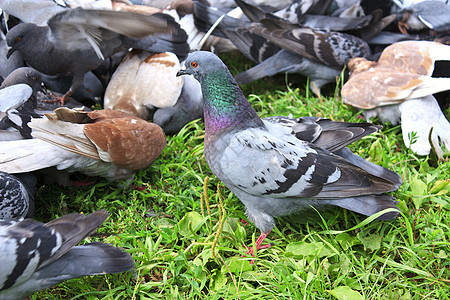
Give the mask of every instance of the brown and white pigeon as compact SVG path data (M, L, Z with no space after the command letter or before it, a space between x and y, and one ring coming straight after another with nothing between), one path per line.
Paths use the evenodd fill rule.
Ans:
M432 94L450 89L450 77L432 77L436 61L450 61L450 47L436 42L420 41L406 41L396 43L386 48L381 55L378 62L370 61L363 58L354 58L348 63L351 74L349 79L344 85L341 92L343 102L364 110L367 118L378 116L383 123L388 121L394 124L402 123L403 140L407 146L420 155L430 154L431 146L428 139L431 131L431 140L438 156L443 157L443 146L450 151L450 124L446 118Z
M77 246L78 243L91 234L105 221L109 214L104 209L87 215L81 214L72 214L66 215L45 224L31 219L26 219L19 221L6 221L0 220L0 263L2 267L0 274L0 299L9 300L23 299L35 292L52 286L69 279L85 276L119 273L132 269L135 264L131 256L119 248L99 242L95 242Z
M123 111L146 120L149 119L152 113L156 108L169 107L174 106L181 93L183 82L182 78L175 76L180 68L180 64L179 60L175 54L169 52L159 53L150 53L146 51L134 50L128 53L122 61L114 73L106 89L104 97L104 108Z
M399 214L393 197L384 193L396 190L402 182L396 173L380 167L374 172L356 160L348 159L348 151L338 152L354 140L365 135L364 124L353 133L349 130L325 130L322 143L320 141L320 125L303 126L305 131L312 127L310 133L303 134L308 138L302 139L302 135L295 136L293 127L280 124L279 120L271 121L261 120L245 97L224 63L217 56L210 52L197 51L189 55L185 63L187 69L179 71L179 75L192 75L201 83L204 102L205 134L204 151L206 160L211 170L245 205L247 215L262 232L256 243L256 247L260 248L263 241L275 225L274 217L292 214L307 209L311 206L320 207L332 205L343 207L365 215L371 215L390 207L392 212L382 215L380 219L393 219ZM328 120L326 122L331 128L335 125ZM368 132L372 132L378 129L373 127ZM301 124L297 131L303 131ZM341 129L345 126L336 126ZM255 253L251 248L250 253Z
M100 110L89 112L74 110L63 107L50 114L46 114L47 118L39 119L32 119L29 125L32 129L33 139L0 142L0 170L10 173L18 173L29 172L55 166L59 170L66 170L70 172L78 171L90 176L101 176L111 180L119 180L130 179L135 171L149 167L161 153L166 144L165 134L159 126L123 112L110 110Z

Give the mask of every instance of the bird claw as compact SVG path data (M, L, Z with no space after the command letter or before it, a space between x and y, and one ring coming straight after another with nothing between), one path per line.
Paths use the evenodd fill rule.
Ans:
M403 34L408 34L408 31L409 27L406 21L408 20L409 14L407 13L405 13L402 19L402 20L399 21L398 24L399 31Z
M51 97L55 98L52 100L46 100L43 102L48 103L53 103L60 102L61 106L64 106L65 102L67 97L65 95L61 96L56 96L55 94L51 93L50 92Z

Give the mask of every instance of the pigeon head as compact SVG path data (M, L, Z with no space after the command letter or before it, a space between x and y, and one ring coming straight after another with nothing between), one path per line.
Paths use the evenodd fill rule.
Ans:
M204 117L205 121L206 135L217 133L230 127L240 127L245 126L256 127L263 126L262 122L259 118L242 92L237 83L222 60L213 53L205 51L197 51L189 55L185 62L186 69L178 71L177 76L184 75L191 75L200 82L204 101Z
M39 91L44 91L43 87L42 74L38 71L30 67L21 67L16 69L7 76L0 86L0 89L9 86L22 83L29 85L33 90L33 94L35 94Z
M196 51L189 55L185 61L185 65L186 69L180 70L177 74L177 76L184 75L193 75L201 84L205 77L212 76L216 73L220 73L227 74L232 77L228 70L226 66L216 55L211 52L205 51Z
M24 42L29 39L30 35L32 36L33 34L34 29L38 27L34 24L30 23L22 23L15 26L7 33L6 38L7 45L10 47L7 52L6 57L9 58L16 50L20 50L22 46L26 43Z

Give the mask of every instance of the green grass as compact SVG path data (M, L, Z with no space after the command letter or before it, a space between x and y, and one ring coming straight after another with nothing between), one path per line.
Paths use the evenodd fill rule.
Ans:
M317 212L313 210L305 215L276 219L276 227L266 240L274 244L271 248L258 251L255 264L250 266L250 258L243 255L247 250L243 245L251 245L260 233L252 224L245 225L239 220L246 219L243 204L210 172L203 155L204 124L197 120L184 128L178 135L168 138L167 146L160 157L151 167L136 174L133 184L146 186L147 191L138 191L96 178L97 184L85 187L60 187L56 185L43 185L38 190L36 198L36 219L48 221L67 212L90 212L105 208L112 214L95 235L90 240L107 242L123 248L133 255L137 268L132 272L114 275L96 276L74 279L33 295L33 299L298 299L450 299L450 163L444 161L438 162L414 154L403 145L400 127L386 126L380 131L352 144L351 149L361 156L399 173L405 182L393 195L398 198L402 214L392 222L380 221L340 209ZM271 79L263 79L242 88L261 117L275 115L320 116L343 121L360 122L359 114L333 97L314 98L305 88L306 82L303 77L281 75ZM228 56L226 62L234 74L252 65L247 62L234 61ZM210 212L201 203L204 180L208 176L207 193ZM332 85L328 91L328 95L336 95ZM220 226L223 230L216 236Z

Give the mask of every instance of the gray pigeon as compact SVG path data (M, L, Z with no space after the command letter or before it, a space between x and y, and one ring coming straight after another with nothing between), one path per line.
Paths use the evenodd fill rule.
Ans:
M203 99L199 83L193 77L185 77L181 94L177 102L174 106L170 107L159 108L153 115L153 122L161 127L166 134L176 134L187 124L191 121L198 119L203 118Z
M245 71L240 73L235 76L236 81L240 84L245 84L257 80L266 76L272 76L279 73L300 74L310 78L310 90L317 95L320 95L321 87L329 83L335 82L342 72L340 70L323 65L283 49L274 55L253 67Z
M0 220L5 220L18 219L26 217L32 217L34 214L34 197L36 180L36 176L32 173L15 174L14 175L0 171Z
M17 51L21 53L24 59L30 66L47 75L56 75L62 73L70 73L73 77L72 85L60 100L62 103L82 85L84 74L100 66L104 58L108 58L115 53L132 47L157 52L171 51L182 56L186 55L189 50L186 40L186 34L170 16L162 14L156 14L149 16L129 12L117 11L87 10L77 8L64 11L55 15L48 20L48 26L40 26L30 23L22 23L15 26L7 33L6 38L7 44L11 47L7 55L8 56Z
M44 26L48 20L54 15L64 11L68 8L63 7L52 0L0 0L0 7L2 11L19 19L24 22L33 23L39 26Z
M349 34L338 32L331 32L305 27L283 29L279 27L279 22L275 23L272 19L261 20L265 26L259 25L254 25L249 28L251 32L260 35L269 41L287 50L319 63L323 64L331 68L342 69L349 60L354 57L370 57L371 51L367 43L361 39Z
M187 69L179 71L178 75L192 75L201 83L204 102L205 134L204 151L206 160L211 170L245 205L247 216L262 232L256 243L257 250L275 225L274 217L292 214L314 206L319 208L330 205L339 206L366 215L371 215L387 208L396 209L394 198L386 193L397 189L401 183L399 176L393 172L380 167L375 174L368 168L358 162L346 159L349 150L340 151L355 139L355 133L337 130L335 134L328 129L323 142L317 144L317 138L300 139L294 136L292 127L260 119L242 92L223 62L214 53L199 51L189 55L185 63ZM379 217L386 220L395 218L399 212L390 212ZM359 134L364 137L364 125ZM248 252L255 254L252 248Z
M400 10L400 15L403 19L398 22L399 29L402 33L406 33L409 31L416 32L425 29L429 29L438 32L446 32L450 30L450 2L444 0L442 1L409 1L393 0L393 3L399 7L393 6L391 10L395 11Z
M0 39L0 75L3 79L5 78L12 72L16 69L25 65L25 64L22 58L22 55L18 52L13 53L9 58L6 58L7 53L8 51L8 47L4 38Z
M33 91L29 85L21 83L5 87L0 89L0 140L7 140L21 138L31 138L31 130L27 124L31 119L31 114L25 113L23 111L31 101L30 99L32 95Z
M45 224L29 219L18 221L0 221L0 262L2 266L2 271L0 275L0 299L10 300L21 299L35 292L52 286L69 279L91 275L113 274L129 270L135 266L132 256L120 249L103 243L97 242L76 246L81 241L95 231L108 217L108 212L101 210L88 215L80 214L69 214Z

